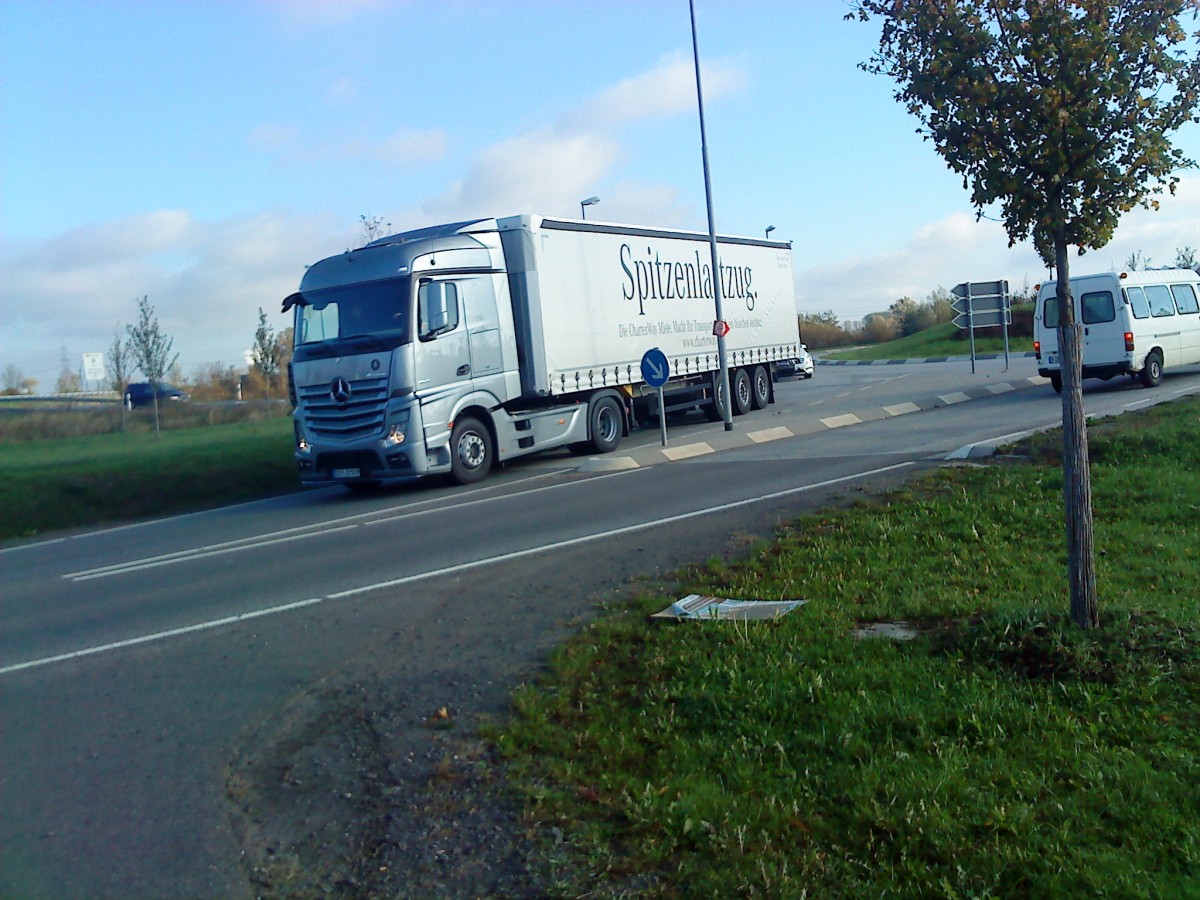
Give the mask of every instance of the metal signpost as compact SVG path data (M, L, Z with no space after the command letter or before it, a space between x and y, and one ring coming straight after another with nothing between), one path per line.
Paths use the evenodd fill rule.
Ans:
M658 415L660 426L661 447L667 447L666 415L664 400L663 386L669 378L670 372L669 363L664 353L658 348L652 348L643 355L640 366L643 379L650 386L657 389L658 397Z
M1008 281L1002 280L989 282L971 283L960 283L953 288L952 308L957 314L952 322L959 328L968 330L970 337L972 371L974 375L976 358L974 334L975 329L987 327L1003 326L1005 354L1005 371L1009 369L1009 340L1008 327L1011 323L1010 299Z

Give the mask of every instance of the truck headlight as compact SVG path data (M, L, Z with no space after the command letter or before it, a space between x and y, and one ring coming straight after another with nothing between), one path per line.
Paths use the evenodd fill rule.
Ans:
M294 422L294 432L297 451L301 453L306 454L311 452L311 446L303 432L298 422Z
M406 439L405 426L405 422L398 422L391 425L384 439L385 446L397 446L404 443Z

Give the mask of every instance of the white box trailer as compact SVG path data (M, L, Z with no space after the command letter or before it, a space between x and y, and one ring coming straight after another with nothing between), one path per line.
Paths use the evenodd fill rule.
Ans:
M1077 323L1082 329L1082 377L1108 380L1120 374L1139 378L1145 387L1157 387L1165 369L1200 363L1200 275L1188 269L1152 269L1120 273L1110 272L1070 278ZM1062 391L1061 355L1058 344L1058 320L1057 281L1049 281L1041 286L1036 299L1034 344L1039 374L1050 379L1055 391Z
M360 486L445 472L464 484L484 478L494 463L563 445L575 452L611 452L638 422L658 415L657 393L644 384L640 363L646 351L658 347L670 362L672 377L665 388L666 412L700 408L715 421L722 418L710 244L707 234L524 215L436 226L389 237L312 265L283 309L295 308L295 345L289 375L295 407L296 455L302 481ZM773 403L774 362L797 356L799 340L789 244L748 238L718 237L719 279L734 414Z

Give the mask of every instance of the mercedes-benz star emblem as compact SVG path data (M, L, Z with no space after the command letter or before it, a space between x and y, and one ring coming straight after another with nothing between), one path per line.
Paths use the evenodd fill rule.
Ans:
M347 404L350 399L352 391L349 383L344 377L337 377L332 381L330 389L330 396L333 401L339 405Z

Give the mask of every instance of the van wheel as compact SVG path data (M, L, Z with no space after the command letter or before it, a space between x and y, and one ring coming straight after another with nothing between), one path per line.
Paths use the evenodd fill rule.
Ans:
M1147 388L1152 388L1156 387L1161 383L1162 377L1162 359L1158 351L1152 351L1146 358L1144 366L1141 372L1141 383Z
M494 450L491 435L487 427L480 421L472 417L464 417L456 423L451 437L450 446L452 461L452 476L459 484L466 485L481 481L489 474L494 458Z
M751 378L753 388L752 405L754 409L763 409L769 404L771 384L769 371L765 366L759 365L754 368Z
M732 375L732 390L734 401L733 414L738 416L746 414L751 410L753 401L753 387L750 376L745 369L739 368Z
M621 406L614 397L605 396L591 404L589 412L589 445L597 453L610 453L620 445L623 434L623 416Z
M1061 374L1056 372L1057 373L1051 373L1049 377L1052 386L1055 392L1061 394L1063 387Z

